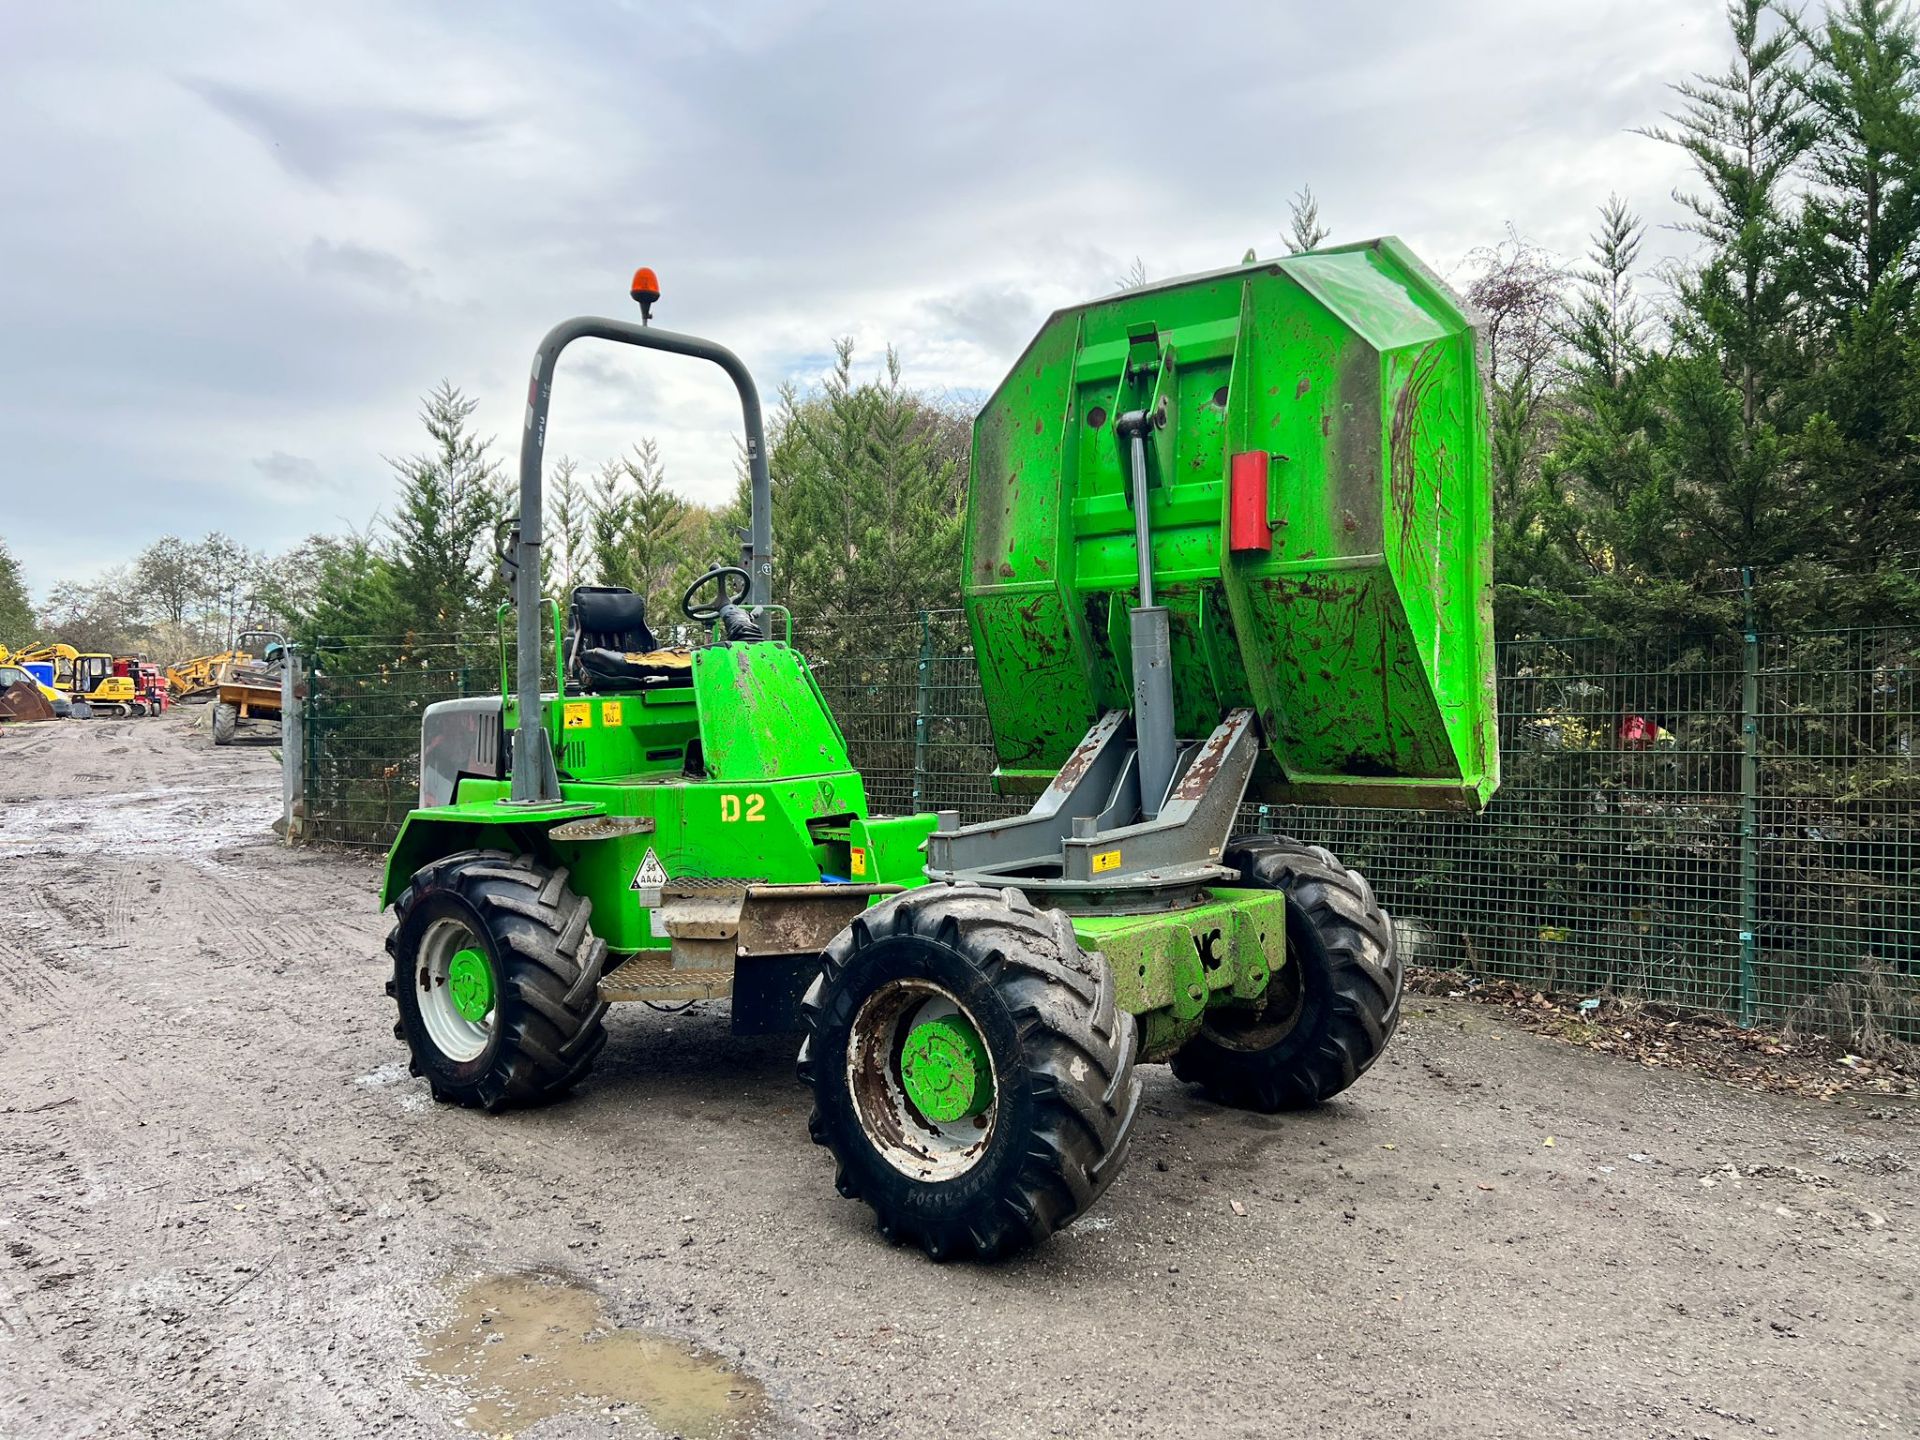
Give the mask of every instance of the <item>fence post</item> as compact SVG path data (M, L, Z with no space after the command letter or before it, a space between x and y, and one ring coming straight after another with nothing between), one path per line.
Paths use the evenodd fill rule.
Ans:
M317 645L315 650L308 658L302 729L303 750L304 811L309 833L314 831L316 786L320 740L317 711L319 695L317 681L319 673L319 649Z
M291 844L300 838L301 821L304 813L304 745L298 663L298 650L289 644L282 653L281 744L283 806L282 825L284 842Z
M1739 1024L1751 1028L1756 1018L1756 971L1758 915L1758 747L1758 698L1759 652L1754 604L1753 567L1741 568L1744 626L1741 714L1740 799L1740 925Z
M928 718L932 657L930 613L923 609L920 613L922 633L918 662L914 718L914 756L912 790L912 809L915 814L924 811L927 774Z

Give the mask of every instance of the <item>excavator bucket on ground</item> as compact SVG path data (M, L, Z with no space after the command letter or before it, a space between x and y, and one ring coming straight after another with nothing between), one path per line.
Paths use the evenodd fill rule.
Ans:
M57 719L54 707L43 695L39 686L30 678L9 681L0 676L0 721L15 722L47 721Z

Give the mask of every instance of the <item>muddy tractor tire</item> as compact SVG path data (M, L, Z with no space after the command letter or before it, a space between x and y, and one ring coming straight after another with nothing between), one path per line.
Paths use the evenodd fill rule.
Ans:
M1398 1024L1403 976L1390 919L1379 906L1365 877L1342 864L1330 851L1283 836L1238 839L1229 845L1222 862L1240 871L1244 887L1280 890L1287 895L1287 964L1276 972L1258 1009L1220 1008L1209 1011L1203 1029L1172 1058L1176 1078L1199 1085L1217 1103L1268 1113L1317 1105L1351 1086L1378 1058Z
M435 1099L494 1112L544 1103L559 1097L586 1076L605 1042L605 1003L597 995L607 947L589 928L592 902L568 889L568 870L543 868L530 857L478 850L453 855L422 869L395 903L396 923L386 942L395 970L386 990L399 1007L395 1034L410 1047L412 1074L427 1079Z
M236 734L239 716L238 708L231 704L221 702L214 705L211 716L212 742L219 747L231 743Z
M1139 1103L1134 1018L1116 1007L1114 975L1102 955L1081 951L1066 915L1033 907L1018 891L932 884L869 909L832 942L802 1006L807 1033L799 1061L800 1078L814 1091L811 1137L835 1156L839 1194L868 1203L888 1238L919 1246L934 1260L990 1258L1038 1243L1087 1211L1122 1169Z

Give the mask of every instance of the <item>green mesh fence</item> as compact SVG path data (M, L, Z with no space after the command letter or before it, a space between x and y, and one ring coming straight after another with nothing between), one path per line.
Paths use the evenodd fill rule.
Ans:
M1245 827L1322 843L1370 875L1413 961L1582 994L1620 994L1747 1019L1795 1019L1845 1035L1920 1040L1920 630L1901 629L1689 640L1631 650L1598 640L1508 642L1500 648L1501 791L1483 815L1465 818L1380 810L1247 806ZM806 619L796 626L878 814L952 808L971 821L1023 805L993 794L991 741L963 616L956 612ZM333 842L384 846L415 797L419 713L431 700L498 689L498 642L486 635L342 643L317 654L306 726L309 834Z
M498 640L491 633L331 639L302 656L308 668L308 698L303 715L306 836L327 843L385 848L418 798L420 715L433 701L478 693L498 693L500 681Z

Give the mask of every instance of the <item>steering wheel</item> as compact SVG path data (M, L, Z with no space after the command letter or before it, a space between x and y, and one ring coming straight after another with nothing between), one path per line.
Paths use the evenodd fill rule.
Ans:
M682 597L682 611L688 618L698 621L710 621L718 618L723 607L741 605L749 597L752 582L749 572L739 566L725 566L712 569L694 580ZM705 587L711 585L717 588L718 598L706 605L695 605L695 597Z

